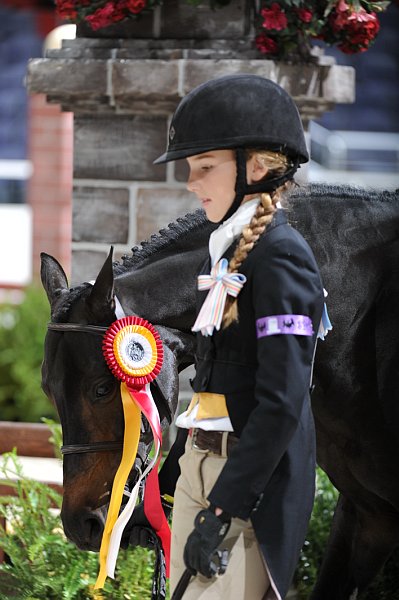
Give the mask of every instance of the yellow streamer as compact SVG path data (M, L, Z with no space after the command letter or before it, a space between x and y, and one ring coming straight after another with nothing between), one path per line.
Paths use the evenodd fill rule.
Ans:
M106 564L111 534L119 513L123 495L124 487L134 463L137 452L140 434L141 412L137 405L132 398L125 383L121 382L121 393L125 424L123 450L122 458L114 479L107 517L102 538L100 550L100 569L97 580L95 585L95 589L102 589L104 585L107 576L106 571Z

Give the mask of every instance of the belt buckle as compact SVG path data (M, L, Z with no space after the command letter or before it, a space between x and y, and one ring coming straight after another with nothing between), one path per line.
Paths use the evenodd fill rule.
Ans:
M204 453L208 453L209 451L208 449L204 449L199 447L196 443L196 441L198 433L198 428L193 428L192 433L192 440L191 447L198 452Z

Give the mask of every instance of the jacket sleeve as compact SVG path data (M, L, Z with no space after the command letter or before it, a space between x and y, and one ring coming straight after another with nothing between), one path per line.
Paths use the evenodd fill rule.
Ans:
M257 350L257 364L255 388L255 405L241 434L240 440L233 450L208 498L210 502L236 517L247 519L274 473L289 445L290 441L298 426L304 403L308 401L313 354L323 303L323 293L319 273L313 256L304 241L292 236L272 244L264 244L259 250L257 258L251 262L246 285L251 285L252 305L255 317L254 329L259 318L275 315L296 314L308 316L312 319L314 335L310 336L287 334L279 334L256 338ZM245 402L245 393L239 400Z

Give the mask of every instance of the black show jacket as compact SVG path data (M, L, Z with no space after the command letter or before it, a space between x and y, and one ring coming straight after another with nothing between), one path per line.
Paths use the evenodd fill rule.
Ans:
M300 234L287 223L284 211L277 210L271 223L238 270L248 278L238 297L238 322L207 337L198 334L196 374L192 384L195 392L205 391L224 394L234 431L240 440L233 450L208 498L212 504L241 519L250 518L270 573L282 599L287 593L305 537L314 499L315 469L315 436L309 396L310 379L317 332L321 318L324 299L321 279L312 251ZM312 319L314 336L280 334L257 338L256 320L263 317L286 314L305 315ZM207 292L198 292L198 305L202 305ZM224 254L230 260L235 244ZM210 273L209 262L202 272ZM277 597L271 591L270 598Z

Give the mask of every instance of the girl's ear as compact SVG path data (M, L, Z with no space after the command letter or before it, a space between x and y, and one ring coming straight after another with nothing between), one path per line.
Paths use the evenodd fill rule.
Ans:
M268 169L263 158L256 154L253 154L247 162L247 180L249 184L256 183L262 180L267 174L269 169Z

